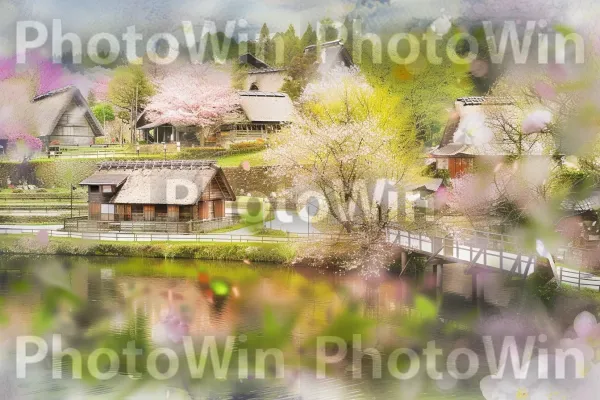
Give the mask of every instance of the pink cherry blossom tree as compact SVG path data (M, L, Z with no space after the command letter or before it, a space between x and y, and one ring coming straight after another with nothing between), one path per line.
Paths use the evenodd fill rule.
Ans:
M353 266L364 266L369 271L376 271L385 264L387 254L381 246L383 230L403 206L398 205L398 187L411 178L419 149L413 136L406 134L397 116L394 99L369 86L359 72L344 70L332 74L321 81L308 85L301 99L301 111L290 128L283 130L273 137L273 145L264 157L278 166L273 169L276 177L285 177L293 182L292 196L298 196L298 203L303 205L306 199L306 214L313 215L311 221L327 218L344 232L353 235L360 244L359 254L352 258Z
M196 66L190 66L181 68L168 72L165 77L157 81L157 93L151 98L150 102L146 108L147 116L152 122L165 123L186 126L197 126L202 128L200 140L202 142L215 126L219 125L225 116L238 110L240 106L239 98L235 92L226 85L216 84L206 72Z

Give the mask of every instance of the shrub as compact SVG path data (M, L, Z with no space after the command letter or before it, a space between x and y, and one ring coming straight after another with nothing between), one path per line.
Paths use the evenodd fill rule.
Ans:
M196 147L192 148L187 148L183 149L179 154L179 158L184 159L204 159L224 155L227 151L222 147Z
M266 149L266 144L264 140L260 139L257 139L259 140L253 141L233 143L230 145L230 149L238 152L242 150L247 151L258 151Z
M13 189L12 192L15 193L23 193L24 191L24 190L20 188L15 188L17 189Z
M540 299L546 306L551 306L558 294L559 290L559 285L554 278L553 270L549 267L544 265L537 265L535 272L530 275L526 280L526 288L529 294Z

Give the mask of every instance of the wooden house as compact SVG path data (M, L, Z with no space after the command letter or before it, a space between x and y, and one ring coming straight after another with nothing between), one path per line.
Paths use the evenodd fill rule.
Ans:
M497 126L500 124L520 126L524 116L522 111L510 99L474 96L456 99L455 107L447 123L439 146L430 153L438 170L448 170L450 178L455 178L472 170L475 165L492 164L501 161L511 154L510 141ZM535 135L529 135L531 143L526 143L527 156L544 156L544 151L542 144L535 141ZM492 116L498 120L490 120Z
M79 90L73 86L69 86L38 95L15 107L15 102L19 101L18 96L24 96L26 91L19 87L19 83L15 83L15 87L3 88L9 96L0 96L0 110L5 109L10 110L11 122L16 126L20 127L33 136L38 136L46 147L52 144L78 146L88 146L94 143L95 138L104 135L102 126L90 109L86 100Z
M305 54L316 54L317 71L320 76L325 76L333 70L337 68L350 68L354 66L351 56L341 40L336 40L334 41L327 42L317 45L313 45L307 46L304 50Z
M206 138L197 134L202 128L198 126L180 126L174 123L165 122L163 117L160 123L148 120L145 112L141 114L137 122L137 128L141 133L141 139L149 143L164 143L181 142L188 145L213 146L221 146L230 143L255 140L260 138L266 139L268 134L278 130L284 125L292 121L294 112L294 107L291 100L287 94L280 92L266 92L255 90L237 92L240 106L239 110L226 117L220 127L210 137Z
M263 61L251 54L247 53L239 57L239 64L247 69L247 75L244 84L244 90L248 91L279 92L285 82L285 69L271 67Z
M79 184L88 188L89 221L138 221L151 222L155 221L176 223L183 222L212 220L225 217L225 201L235 201L235 195L222 170L214 161L181 161L112 161L100 163L97 171Z

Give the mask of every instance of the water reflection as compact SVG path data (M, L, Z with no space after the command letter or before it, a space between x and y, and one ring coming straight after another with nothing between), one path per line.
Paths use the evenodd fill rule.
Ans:
M274 379L266 381L238 380L215 381L198 383L183 379L163 383L147 382L123 395L120 390L134 381L123 375L106 383L58 381L49 378L50 368L40 370L37 379L13 383L5 398L38 399L42 391L56 391L43 398L64 398L66 391L74 398L189 398L190 393L196 398L291 399L428 398L466 396L464 391L442 392L421 379L403 386L395 382L347 379L352 370L345 366L327 379L316 381L312 370L308 366L314 357L306 340L335 328L350 336L363 319L371 321L374 334L365 338L365 345L385 349L412 342L398 338L399 316L417 312L414 307L415 297L420 294L440 303L440 318L449 321L464 321L479 313L491 313L509 304L518 292L518 288L507 288L499 275L487 275L482 280L486 300L477 303L472 301L472 279L460 265L446 265L436 274L430 267L423 273L400 277L389 274L367 280L358 273L333 273L307 268L295 268L256 264L134 259L42 257L33 259L1 257L0 262L0 294L3 299L2 311L9 319L0 331L4 351L12 348L16 335L38 334L43 327L48 332L67 333L72 340L85 348L95 331L97 340L106 340L97 325L107 324L109 332L133 331L142 345L177 345L186 334L197 338L211 336L221 338L242 333L250 338L276 337L271 330L284 328L266 323L271 312L276 322L293 318L294 323L289 335L289 348L297 357L283 380ZM64 300L55 293L72 293L77 300ZM422 339L434 339L443 333L431 330ZM44 320L44 312L51 312L52 321ZM348 325L344 326L340 315L347 316ZM365 373L371 372L367 361Z

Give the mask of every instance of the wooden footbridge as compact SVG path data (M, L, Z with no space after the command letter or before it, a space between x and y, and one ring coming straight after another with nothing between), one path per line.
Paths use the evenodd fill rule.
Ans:
M469 267L467 271L473 275L474 294L477 286L477 273L486 271L507 273L521 276L525 278L535 271L537 254L530 250L526 249L522 239L516 236L468 230L458 230L449 235L437 232L427 233L414 232L405 230L398 226L392 226L386 229L386 241L399 246L404 250L421 254L428 257L428 264L432 264L437 272L437 267L444 264L455 263L465 264ZM600 277L595 275L564 267L556 267L555 271L556 279L560 282L571 286L600 290ZM557 258L559 261L568 258L566 249L562 249Z

